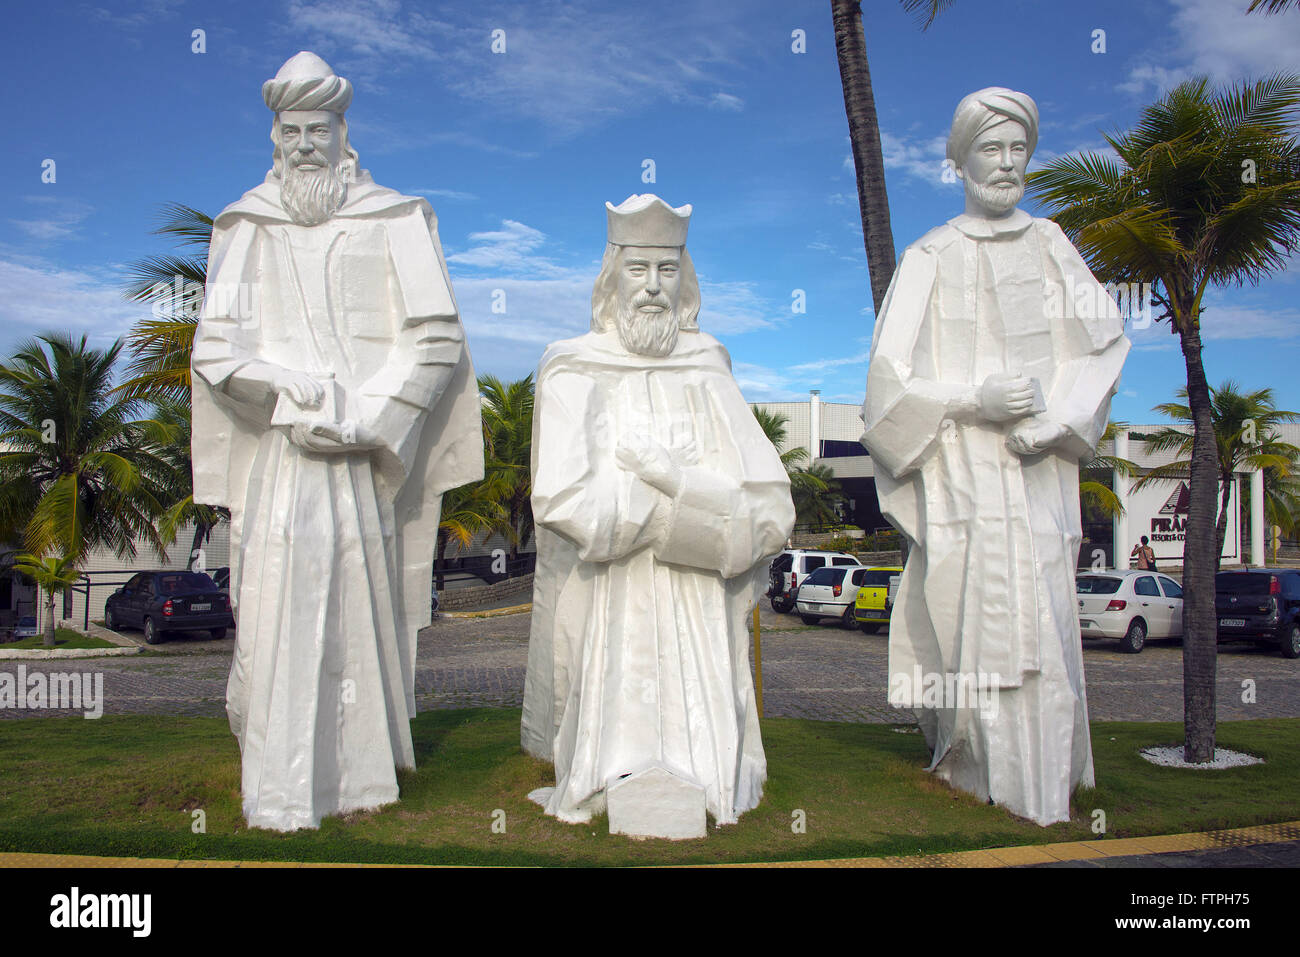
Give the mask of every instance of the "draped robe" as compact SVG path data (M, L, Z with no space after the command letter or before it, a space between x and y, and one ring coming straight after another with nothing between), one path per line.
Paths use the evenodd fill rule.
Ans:
M250 825L283 830L318 826L321 816L383 806L399 797L395 768L415 766L409 723L413 714L416 631L429 623L432 555L443 491L483 476L481 430L475 380L437 236L436 221L426 201L376 186L363 171L334 218L313 228L294 224L281 209L275 175L224 211L214 222L204 309L193 347L194 500L231 508L231 594L237 617L237 642L227 690L227 715L241 746L243 809ZM343 405L336 414L365 424L379 437L380 449L339 454L309 452L289 442L287 428L270 426L277 394L265 384L265 372L274 367L335 378Z
M953 785L1043 825L1069 819L1069 796L1078 784L1093 785L1093 774L1074 577L1081 538L1077 466L1092 456L1105 424L1128 346L1117 307L1055 223L1016 211L1003 221L963 215L932 231L906 250L883 304L870 356L862 440L874 460L881 510L912 544L891 620L889 652L890 700L897 706L914 708L932 752L930 769ZM1065 438L1047 451L1024 458L1006 448L1006 437L1023 419L994 424L968 410L988 375L1002 372L1039 378L1047 408L1038 418L1065 426ZM962 677L988 688L992 707L971 707L971 701L924 701L924 685L931 675Z
M542 358L537 381L533 449L533 506L537 529L538 557L521 737L525 751L554 762L557 786L534 796L550 815L577 823L604 809L607 784L650 763L703 785L707 810L723 825L759 802L766 771L749 662L748 615L764 586L765 559L781 551L795 519L786 472L732 378L727 351L705 332L682 332L673 353L663 358L629 355L611 331L554 343ZM672 499L615 463L619 440L636 433L652 436L683 464L680 492Z

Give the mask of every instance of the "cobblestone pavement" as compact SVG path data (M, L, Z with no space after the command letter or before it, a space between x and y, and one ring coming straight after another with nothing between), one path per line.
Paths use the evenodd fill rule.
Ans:
M859 722L910 723L910 715L892 710L887 704L887 634L867 635L831 624L804 626L796 616L775 614L764 604L761 612L765 715ZM214 642L195 637L178 639L136 657L0 662L0 672L16 673L19 664L33 672L103 672L105 714L142 713L224 716L225 686L234 639ZM419 710L490 706L516 707L521 704L527 655L528 614L480 619L440 619L421 634L416 669L416 697ZM1182 721L1182 648L1171 642L1151 641L1140 655L1119 654L1115 642L1085 641L1084 652L1090 714L1093 720ZM1276 652L1244 644L1221 646L1218 661L1218 715L1221 720L1300 716L1300 660L1284 660ZM9 718L81 713L69 711L0 708L0 717ZM1241 700L1253 682L1254 703Z

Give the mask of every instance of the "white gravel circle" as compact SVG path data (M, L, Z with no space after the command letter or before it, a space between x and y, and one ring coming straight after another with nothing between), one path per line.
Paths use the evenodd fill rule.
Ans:
M1216 748L1212 762L1202 763L1189 763L1184 760L1184 748L1180 746L1156 747L1144 749L1139 752L1144 759L1159 766L1212 770L1265 763L1262 758L1222 748Z

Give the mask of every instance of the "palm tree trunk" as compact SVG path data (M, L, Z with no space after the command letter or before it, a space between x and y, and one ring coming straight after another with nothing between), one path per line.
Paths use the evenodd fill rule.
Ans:
M196 523L194 534L187 564L187 572L192 570L194 561L200 547L207 535L209 527L202 523Z
M1218 515L1216 523L1216 547L1214 563L1216 574L1220 570L1224 543L1226 536L1226 523L1228 507L1230 502L1233 475L1229 474L1226 478L1220 476L1223 490L1220 496Z
M834 35L855 167L859 201L874 309L878 315L896 264L878 122L865 46L860 3L856 0L832 0Z
M1183 646L1185 742L1184 757L1187 762L1202 763L1212 760L1215 748L1216 722L1216 692L1217 618L1215 606L1215 518L1218 477L1217 448L1213 423L1210 393L1202 362L1202 346L1198 327L1193 318L1180 336L1187 371L1188 401L1194 428L1190 478L1190 502L1184 549L1183 585L1184 641Z
M55 602L55 596L53 591L50 591L47 603L47 618L44 637L43 635L43 647L52 648L56 646L55 635L55 620L54 616Z

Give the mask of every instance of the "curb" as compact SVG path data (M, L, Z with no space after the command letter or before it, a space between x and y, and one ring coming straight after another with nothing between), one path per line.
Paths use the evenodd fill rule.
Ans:
M439 611L439 617L465 619L486 618L517 614L531 611L533 606L531 602L524 604L502 608L479 611Z
M1007 847L927 855L799 861L709 864L692 867L748 868L999 868L1103 857L1125 857L1181 851L1219 849L1300 840L1300 821L1205 832ZM99 857L101 856L0 852L0 868L189 868L442 867L451 865L395 864L353 864L342 862L293 862Z
M0 651L0 660L26 660L73 659L136 655L142 650L138 647L113 647L115 648L83 649L19 649L7 651Z

